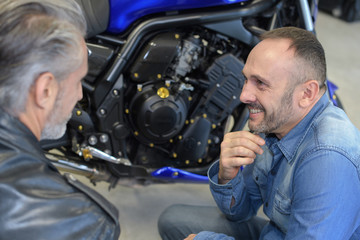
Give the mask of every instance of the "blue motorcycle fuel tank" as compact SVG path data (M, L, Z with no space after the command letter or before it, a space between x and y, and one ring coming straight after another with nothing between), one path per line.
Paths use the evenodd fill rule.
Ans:
M110 19L108 29L109 32L116 33L120 33L127 29L133 22L142 17L151 14L156 13L190 9L210 7L227 5L246 1L248 0L149 0L110 0Z

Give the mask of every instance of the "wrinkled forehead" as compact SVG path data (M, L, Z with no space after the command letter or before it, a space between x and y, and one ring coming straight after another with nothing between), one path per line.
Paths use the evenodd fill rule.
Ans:
M291 44L291 41L287 39L266 39L261 42L253 48L248 57L243 71L247 77L258 76L271 82L275 81L283 84L285 79L289 79L293 75L297 65L294 59L294 49L289 48Z
M291 49L290 47L292 43L290 39L265 39L255 46L250 53L249 57L255 57L268 60L271 61L275 61L278 59L293 57L294 55L294 49Z

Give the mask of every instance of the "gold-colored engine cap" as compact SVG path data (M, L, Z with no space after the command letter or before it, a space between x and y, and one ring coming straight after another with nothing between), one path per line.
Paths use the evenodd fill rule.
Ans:
M170 95L169 90L167 88L163 87L162 87L158 89L157 93L159 97L164 99L169 97Z

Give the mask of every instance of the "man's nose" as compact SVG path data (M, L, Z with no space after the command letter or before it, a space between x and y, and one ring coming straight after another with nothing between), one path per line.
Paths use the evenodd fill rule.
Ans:
M248 83L245 83L242 90L240 97L240 101L244 103L248 103L257 101L256 100L256 97Z

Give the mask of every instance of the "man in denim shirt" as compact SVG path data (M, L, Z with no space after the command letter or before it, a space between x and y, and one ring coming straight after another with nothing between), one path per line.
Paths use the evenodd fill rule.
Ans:
M332 104L327 96L325 83L326 67L324 50L313 34L304 30L292 27L287 27L271 31L263 35L262 40L250 53L243 71L246 81L240 99L250 109L249 126L251 132L241 131L226 134L221 146L220 160L212 165L208 172L211 192L220 210L225 214L226 218L212 207L200 207L180 205L170 206L159 219L159 231L163 239L202 239L314 239L360 239L360 134L343 111ZM256 217L257 212L262 204L269 221Z

